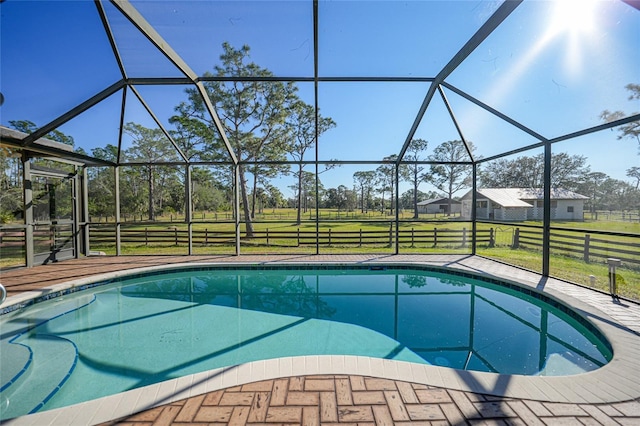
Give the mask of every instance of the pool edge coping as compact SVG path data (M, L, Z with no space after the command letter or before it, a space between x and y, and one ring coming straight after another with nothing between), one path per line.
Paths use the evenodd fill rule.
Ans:
M609 341L614 351L613 359L606 365L594 371L571 376L521 376L458 370L443 367L359 356L337 356L333 355L290 357L259 361L203 372L70 406L5 420L6 424L54 424L82 418L81 422L99 423L119 418L161 405L209 392L252 382L295 376L346 374L390 379L462 391L528 400L573 403L609 403L622 402L640 398L640 384L628 377L628 371L640 371L640 337L637 332L628 329L598 308L563 292L550 288L539 289L522 278L506 277L486 271L479 272L457 263L442 264L423 262L373 259L365 262L341 261L316 261L315 263L339 266L381 264L387 267L399 266L408 267L426 266L431 269L463 271L474 276L492 278L532 289L568 305L585 317L601 331ZM196 262L142 267L100 274L59 284L36 291L27 292L8 298L3 305L8 306L51 293L98 282L151 271L223 266L227 268L254 266L300 266L301 262L273 261L255 262L240 261L236 262ZM312 267L314 262L304 262ZM111 407L102 411L100 407Z

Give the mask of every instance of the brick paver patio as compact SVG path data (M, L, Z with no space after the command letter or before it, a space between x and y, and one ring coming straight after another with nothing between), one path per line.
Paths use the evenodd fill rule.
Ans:
M640 425L640 401L598 405L541 402L497 397L384 379L350 375L293 377L256 382L213 392L151 409L129 417L102 424L140 426L144 425L183 424L200 425L223 424L229 425L298 424L307 426L340 424L345 425L566 425Z

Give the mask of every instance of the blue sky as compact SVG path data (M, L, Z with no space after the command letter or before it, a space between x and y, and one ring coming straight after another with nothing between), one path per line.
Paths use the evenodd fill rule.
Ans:
M446 81L550 139L602 123L599 116L603 109L623 111L628 114L640 111L639 101L629 101L624 85L640 81L640 12L620 1L597 1L592 9L588 0L582 0L578 9L557 10L552 1L526 0ZM5 98L0 114L3 126L11 120L29 119L42 126L118 80L120 75L92 1L35 1L7 0L0 5L1 25L0 89ZM335 77L366 76L434 77L499 5L498 1L321 1L319 5L319 76ZM132 1L135 6L198 75L210 70L218 63L222 42L251 45L251 59L279 76L313 77L312 2ZM318 103L322 115L333 117L338 127L321 136L318 159L379 160L400 150L428 89L428 83L352 83L320 82ZM477 146L477 154L486 157L534 143L534 139L489 114L449 90L446 94L466 138ZM640 165L637 141L616 139L616 131L606 131L554 146L554 150L587 156L592 169L625 180L625 169ZM104 6L120 47L129 76L180 76L176 70L107 2ZM120 99L119 93L90 111L64 125L60 130L72 135L85 150L116 142ZM436 95L415 135L430 142L425 158L440 142L459 138L441 99ZM140 92L164 123L172 114L174 106L184 98L183 86L158 88L141 86ZM153 127L153 123L130 93L125 119ZM321 176L326 187L352 184L353 167ZM301 98L313 105L312 83L298 83Z

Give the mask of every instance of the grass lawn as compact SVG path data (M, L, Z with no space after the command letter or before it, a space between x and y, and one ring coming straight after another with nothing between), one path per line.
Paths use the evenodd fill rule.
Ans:
M609 269L607 263L601 262L586 263L582 260L570 257L557 255L550 255L550 276L571 282L609 292ZM521 249L515 250L503 247L477 249L477 254L537 272L542 272L542 251ZM624 266L616 270L617 275L616 280L619 295L634 300L640 300L640 268L629 268Z
M315 210L304 215L302 223L295 224L295 209L276 209L259 215L254 224L257 238L241 240L241 254L316 254L315 229L321 232L319 252L323 254L390 254L395 252L395 216L378 212L339 212L335 210L320 210L320 223L315 223ZM552 222L550 272L554 277L608 291L608 268L602 257L615 257L620 249L630 252L619 256L640 260L640 223L627 221L588 220L579 222ZM400 253L428 254L433 253L470 254L471 223L441 215L420 215L420 221L413 220L413 212L405 211L400 216L399 228L403 233L399 249ZM477 245L477 254L538 272L542 269L541 248L535 244L542 238L541 222L523 222L510 224L495 224L477 223L477 229L487 234L492 229L495 244L492 248L483 242ZM146 243L139 241L121 243L121 253L125 255L146 254L187 255L188 251L186 237L187 225L177 216L168 216L153 223L143 222L127 222L122 224L122 231L136 231L139 235L145 231L164 231L167 241ZM193 245L193 254L230 255L235 254L235 222L224 219L230 217L230 212L217 213L195 213L192 229L199 239ZM617 282L620 295L640 301L640 264L624 263L618 270ZM101 243L92 242L90 250L116 254L114 223L92 224L93 236L100 229L106 229L108 237ZM24 266L23 250L13 248L11 253L0 246L0 268ZM591 248L595 252L588 263L582 259L581 248L585 234L592 230L618 232L632 235L618 236L593 234ZM463 229L469 233L467 244L446 243L447 230L459 239ZM524 244L518 249L511 248L517 228L524 235L528 235L530 244ZM203 244L202 234L206 229L207 235L223 235L215 243ZM350 244L340 240L340 232L350 233ZM438 229L438 244L433 245L432 229ZM370 237L359 240L359 232L371 232ZM178 244L170 242L173 234L180 234ZM421 236L411 243L411 230ZM331 229L331 242L327 237ZM245 225L240 224L242 234Z

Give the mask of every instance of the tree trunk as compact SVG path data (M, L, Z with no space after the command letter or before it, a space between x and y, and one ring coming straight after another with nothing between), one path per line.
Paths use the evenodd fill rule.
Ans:
M451 179L449 182L448 201L448 208L447 215L451 215L452 203L453 183L453 182Z
M395 208L394 201L394 191L395 187L394 182L392 179L390 194L390 215L393 215L394 213L394 206Z
M240 185L244 216L245 222L246 232L246 236L251 239L254 235L254 230L252 221L250 213L246 179L243 168L240 164L239 169Z
M303 176L302 178L303 172L301 163L299 166L298 178L297 197L297 217L296 224L300 224L301 222L302 199L302 184Z
M414 214L413 218L417 219L419 218L418 209L418 200L417 202L418 196L417 197L418 188L417 167L414 171L414 180L413 178L414 184L413 202L414 208Z
M251 210L251 218L255 220L255 211L257 196L256 194L257 190L257 178L255 172L253 175L253 184Z
M155 220L154 197L154 193L155 189L154 186L153 171L153 167L149 166L147 169L148 173L148 205L149 203L148 210L148 217L151 221Z

